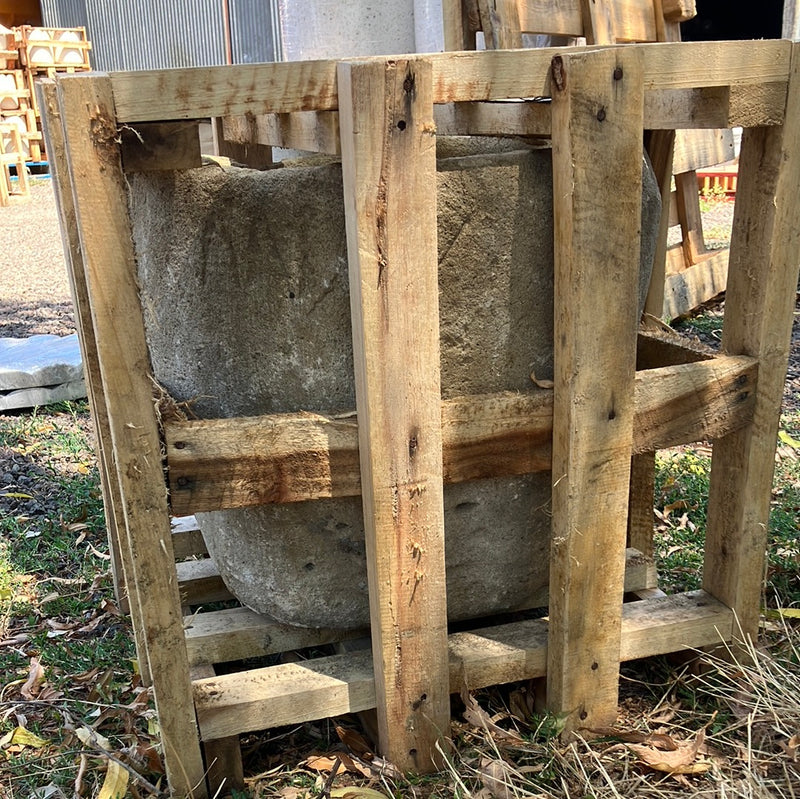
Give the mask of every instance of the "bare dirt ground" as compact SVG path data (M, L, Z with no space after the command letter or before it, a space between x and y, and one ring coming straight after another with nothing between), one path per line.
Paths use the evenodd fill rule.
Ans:
M0 337L22 338L37 334L54 334L63 336L75 332L75 322L52 185L49 180L39 180L33 184L30 199L12 197L12 205L0 209Z

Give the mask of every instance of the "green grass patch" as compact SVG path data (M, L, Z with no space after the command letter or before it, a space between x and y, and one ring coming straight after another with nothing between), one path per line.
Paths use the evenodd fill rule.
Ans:
M656 484L655 511L658 518L655 545L661 587L669 593L696 589L701 585L711 458L711 447L687 448L659 452L656 459ZM769 607L787 607L800 606L800 471L800 452L792 446L779 440L770 512L767 584L765 599ZM784 418L781 430L794 441L789 431L795 430L800 422L797 415L791 419Z

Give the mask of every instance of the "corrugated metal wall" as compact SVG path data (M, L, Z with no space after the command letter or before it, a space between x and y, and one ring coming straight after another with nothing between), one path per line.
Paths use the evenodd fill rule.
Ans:
M141 0L134 2L115 0L42 0L41 5L45 25L60 27L85 26L92 44L91 60L94 67L103 71L149 69L214 65L226 63L226 57L223 0ZM234 64L274 60L275 40L270 0L228 0L232 58Z
M229 0L229 10L232 56L233 63L259 63L281 59L277 58L275 46L277 26L275 25L269 0Z

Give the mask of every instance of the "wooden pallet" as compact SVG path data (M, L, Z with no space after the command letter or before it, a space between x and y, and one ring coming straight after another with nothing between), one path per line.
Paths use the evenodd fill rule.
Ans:
M10 204L10 194L17 194L26 197L30 192L25 163L26 159L23 151L21 134L15 125L4 124L0 118L0 206L6 206ZM16 182L12 181L10 170L12 164L15 168L17 178ZM7 147L2 146L4 142L8 143Z
M444 54L65 77L43 87L52 156L101 451L102 471L118 560L127 582L139 656L156 698L170 788L174 795L208 796L201 750L228 758L228 773L239 774L237 737L240 732L377 707L381 752L402 768L424 770L435 765L435 740L448 729L450 691L545 675L549 709L564 716L567 730L614 721L620 661L732 639L738 623L747 636L757 633L775 442L798 272L795 246L800 220L795 194L800 176L800 49L788 42L742 42ZM204 467L221 456L232 432L260 424L296 429L296 416L159 425L153 401L122 162L131 163L117 133L125 125L160 143L149 150L152 158L171 147L158 122L239 115L270 147L275 129L291 147L337 147L342 154L352 297L358 420L349 432L344 471L331 480L344 455L332 456L319 429L335 420L312 417L303 436L286 436L298 477L282 472L279 498L330 495L342 485L362 495L368 547L372 650L216 676L208 667L191 678L199 647L237 658L263 635L264 622L240 611L200 620L186 635L169 512L237 506L254 500L235 491L240 474L274 486L275 471L240 439L226 470ZM438 382L437 254L435 217L434 108L453 103L466 113L449 115L464 135L487 126L553 136L555 235L555 388L529 397L461 397L471 413L446 426ZM697 127L747 127L743 141L721 356L711 358L651 336L637 337L636 297L642 131ZM484 459L490 474L532 472L545 456L533 446L542 433L553 442L545 454L554 478L549 617L446 634L441 490L444 479L457 479L461 447L492 449L497 424L504 428L502 451ZM623 604L631 455L708 436L715 437L703 591ZM391 503L393 475L411 472L420 487L412 502ZM161 448L166 447L172 507L162 469ZM548 104L497 101L536 96L552 98ZM376 220L379 186L386 187L384 213ZM303 645L274 633L280 649ZM398 579L408 569L425 574L421 581ZM178 481L172 471L197 474L197 482ZM298 115L298 124L272 125L287 118L261 115ZM404 281L378 279L398 268ZM463 418L480 422L460 430Z
M20 66L36 70L54 67L58 69L74 68L86 70L90 69L89 52L92 44L87 39L85 27L67 28L52 28L37 26L24 25L15 29ZM68 50L78 54L80 61L63 61L62 50ZM47 34L48 39L30 38L36 32ZM77 37L75 41L61 39L65 34ZM46 58L37 57L37 50L45 50Z

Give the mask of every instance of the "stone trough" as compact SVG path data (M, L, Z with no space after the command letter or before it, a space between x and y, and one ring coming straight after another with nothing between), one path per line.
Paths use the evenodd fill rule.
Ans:
M330 161L302 163L262 172L211 165L184 172L131 174L132 222L154 376L175 400L188 402L201 419L299 411L339 414L355 409L345 229L340 164ZM551 151L514 142L444 140L438 150L438 229L442 397L503 391L536 392L532 379L553 377L553 236ZM227 586L246 606L284 623L310 627L362 628L370 620L360 497L298 503L197 514L203 536ZM444 486L448 609L451 620L469 618L545 604L549 570L551 474L540 474ZM660 209L659 192L649 166L644 166L640 309L649 280Z

